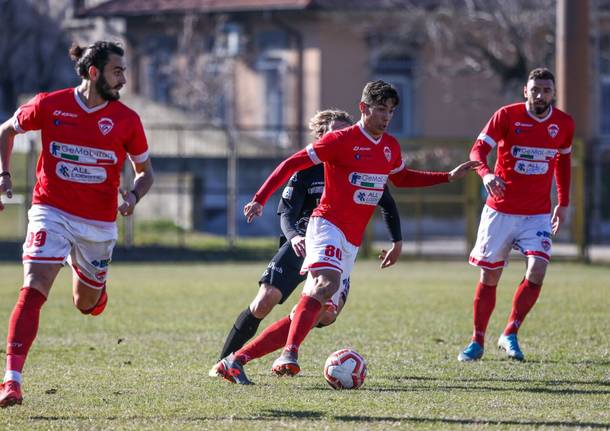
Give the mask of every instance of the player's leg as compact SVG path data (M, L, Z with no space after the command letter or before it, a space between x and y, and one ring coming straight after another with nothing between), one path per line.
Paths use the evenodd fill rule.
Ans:
M322 269L320 270L311 270L305 285L303 294L296 306L293 319L291 323L285 345L280 356L274 363L272 367L273 372L279 375L294 375L301 371L297 361L298 357L298 351L301 344L316 323L322 310L322 305L337 291L340 284L341 277L341 273L333 269Z
M341 287L325 305L319 317L316 327L321 328L328 326L334 323L344 307L349 293L350 285L350 280L349 277L342 279Z
M511 217L496 212L485 205L482 214L476 241L469 258L469 263L480 268L480 277L475 289L473 304L473 334L470 342L458 356L458 360L466 362L480 359L484 354L485 336L488 323L495 307L497 286L501 277L503 269L508 263L508 257L513 239L515 219Z
M85 222L80 223L73 223L73 234L75 238L73 242L73 247L68 259L73 271L72 291L74 305L81 313L93 316L97 316L105 310L108 301L107 286L107 280L113 249L116 242L116 226L104 226L90 225Z
M254 336L261 322L272 310L276 305L284 302L306 277L299 272L304 259L295 254L291 247L289 242L285 242L280 248L267 267L260 280L258 293L251 303L237 318L229 334L226 339L220 355L221 359L242 348L246 342ZM262 356L255 352L255 357Z
M22 288L9 320L7 339L6 362L6 371L3 384L0 390L0 407L6 407L15 404L20 404L22 399L21 391L22 371L30 348L37 335L41 309L47 298L54 281L65 260L70 248L70 235L58 220L55 214L49 214L45 209L38 206L33 206L28 213L29 222L25 240L23 246L24 279Z
M531 310L539 297L546 270L551 257L552 241L550 221L550 216L542 215L538 216L523 217L519 234L515 241L515 247L527 257L526 275L517 288L513 298L511 312L506 326L498 341L498 346L507 353L509 358L521 361L525 358L518 343L517 334L525 318Z
M22 400L21 389L22 373L27 356L31 346L37 335L41 309L46 300L54 280L62 265L54 263L50 264L37 263L33 264L25 262L24 267L24 282L17 301L14 307L9 320L7 339L6 368L3 385L0 394L0 407L5 407L16 404L21 404Z

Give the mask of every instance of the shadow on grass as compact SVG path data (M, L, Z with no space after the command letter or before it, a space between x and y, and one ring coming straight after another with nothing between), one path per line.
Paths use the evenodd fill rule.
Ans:
M531 426L540 427L544 426L553 427L566 427L585 428L604 429L609 427L610 423L580 422L556 421L523 421L501 420L469 419L463 419L424 417L391 417L347 416L335 416L333 419L346 422L362 422L366 423L377 422L398 422L417 423L440 424L480 425L498 425L521 426Z
M521 421L516 420L458 419L452 418L384 416L363 416L359 415L349 416L345 415L328 417L317 411L299 411L263 410L261 415L249 417L234 417L229 418L219 417L175 417L170 419L187 422L220 421L241 421L245 422L270 421L284 419L305 420L320 419L325 421L331 419L342 422L357 423L363 424L381 422L408 423L417 423L445 425L449 424L470 425L495 425L549 427L604 429L610 428L610 423L555 421L537 421L533 420ZM98 420L112 421L125 419L147 421L160 418L146 416L125 418L113 416L104 418L98 417L54 416L31 416L30 419L34 421L68 421L81 420L85 421Z
M604 381L584 380L565 380L549 379L545 380L516 378L460 378L458 381L462 383L467 382L495 382L518 383L535 383L547 385L589 385L610 387L610 381L602 380ZM452 379L424 376L402 376L395 378L391 378L392 381L406 381L410 380L417 381L451 381L456 379Z

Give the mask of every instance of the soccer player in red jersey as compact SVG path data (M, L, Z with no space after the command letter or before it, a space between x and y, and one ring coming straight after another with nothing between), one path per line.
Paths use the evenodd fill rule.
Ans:
M514 295L511 314L497 345L512 359L523 360L524 356L518 344L517 333L525 318L537 300L551 255L552 237L565 221L568 212L570 181L570 157L574 127L572 117L553 106L555 94L555 78L548 69L538 68L531 71L524 89L525 102L505 106L496 111L476 140L470 154L470 158L481 162L478 172L488 193L486 204L483 210L476 243L469 257L470 263L481 268L474 299L474 331L471 343L457 356L460 361L480 360L484 351L485 331L496 301L496 288L504 267L508 265L508 257L511 247L519 251L527 258L526 272ZM553 174L556 180L558 203L551 216L550 194ZM493 173L487 163L487 156L494 148L497 152L497 162Z
M365 86L359 106L361 118L357 124L344 129L328 133L320 139L282 162L274 171L255 195L253 200L243 208L248 222L262 213L263 206L274 191L282 185L295 172L324 162L325 188L319 204L312 214L306 232L306 254L301 271L309 273L301 297L295 308L293 319L285 321L277 331L286 331L286 341L281 356L273 363L272 371L279 375L294 375L301 371L297 361L299 346L318 320L323 306L340 288L342 279L349 278L365 228L382 194L388 178L397 186L412 187L431 185L451 181L463 176L472 168L478 166L479 162L466 162L450 172L423 172L405 168L398 141L386 132L388 126L399 100L396 90L390 85L382 81L374 81ZM244 384L249 384L241 365L253 357L240 354L266 335L266 330L261 335L239 351L222 361L223 365L217 369L228 381Z
M21 385L23 368L29 349L37 334L41 308L45 302L58 272L67 260L73 268L73 303L82 313L96 316L103 312L107 302L106 281L113 248L117 239L116 214L131 215L136 205L152 186L153 176L146 137L138 115L119 101L119 90L126 84L124 50L113 42L99 41L85 48L74 45L69 51L82 82L78 87L39 94L17 110L13 117L0 126L0 192L12 197L12 183L9 169L14 135L32 130L41 130L42 147L36 170L37 179L33 193L32 206L28 213L29 224L23 248L24 282L9 321L4 382L0 388L0 408L22 403ZM122 203L118 204L121 171L127 156L131 160L136 176L132 191L121 191Z

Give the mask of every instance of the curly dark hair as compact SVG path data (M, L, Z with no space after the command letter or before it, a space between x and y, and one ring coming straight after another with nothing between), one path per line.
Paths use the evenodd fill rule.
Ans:
M75 43L70 48L69 53L72 60L75 61L75 69L78 75L84 79L89 79L89 75L88 70L90 66L95 66L101 73L108 62L110 54L115 54L120 56L124 56L124 50L118 43L106 41L98 41L86 47L82 47Z
M555 85L555 78L553 74L548 68L541 67L533 69L529 74L528 77L528 81L531 80L551 80Z
M370 106L384 104L389 100L394 100L394 106L398 106L400 102L400 98L395 88L390 84L381 80L375 80L377 81L368 82L364 87L361 99L362 102Z

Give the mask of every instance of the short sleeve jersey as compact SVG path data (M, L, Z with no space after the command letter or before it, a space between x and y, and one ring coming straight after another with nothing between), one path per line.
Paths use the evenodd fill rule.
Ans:
M550 213L551 206L550 195L553 175L559 154L570 154L574 129L574 123L571 116L553 107L545 118L538 118L527 111L525 103L517 103L500 108L491 118L478 137L493 148L497 147L497 160L494 173L505 181L506 187L503 198L499 199L488 197L486 204L496 210L508 214L529 215Z
M374 139L358 124L357 124L348 128L328 133L321 139L307 146L308 155L315 164L324 163L325 187L320 203L311 215L322 217L334 224L342 231L349 242L357 246L361 244L364 231L382 195L389 175L395 173L404 168L399 144L396 139L385 133L378 139Z
M119 101L108 101L94 108L88 108L80 98L74 87L50 93L40 93L17 110L13 118L13 126L19 132L41 130L42 147L36 170L37 179L33 193L33 204L43 204L55 207L70 214L91 220L110 222L116 220L118 191L121 171L127 155L135 162L141 163L148 159L148 145L139 116Z

